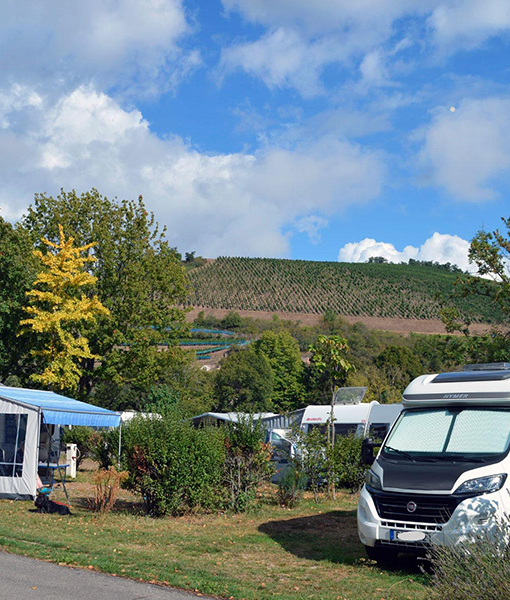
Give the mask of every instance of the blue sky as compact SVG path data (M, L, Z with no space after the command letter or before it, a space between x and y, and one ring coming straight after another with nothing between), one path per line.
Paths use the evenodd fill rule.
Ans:
M168 230L172 245L210 257L221 255L277 256L321 260L363 260L379 254L397 262L411 258L454 262L466 268L468 242L481 226L492 231L510 211L510 4L505 0L238 0L91 0L85 3L50 1L35 5L27 0L7 0L0 30L0 214L13 221L20 217L37 191L56 194L61 187L84 191L92 187L109 196L135 198L140 194Z

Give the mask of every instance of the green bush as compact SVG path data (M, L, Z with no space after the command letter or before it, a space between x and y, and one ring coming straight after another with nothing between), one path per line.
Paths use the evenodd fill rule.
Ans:
M278 484L278 488L277 497L280 504L288 508L293 508L299 503L302 498L303 492L307 484L307 478L305 473L299 468L293 466L286 470Z
M363 439L355 436L336 437L333 453L334 471L336 475L338 485L348 489L353 492L359 491L363 485L365 480L365 476L368 466L363 464L361 460L361 451Z
M77 469L79 469L84 459L90 456L92 448L92 438L94 434L94 430L92 428L83 426L74 426L70 429L64 429L62 439L63 444L76 444L78 449L77 458Z
M327 439L323 432L317 427L312 427L306 432L296 426L292 433L293 441L297 450L296 465L306 474L309 488L313 491L315 503L319 501L319 491L321 486L324 482L328 471L327 448Z
M274 471L271 462L271 450L269 444L265 443L266 432L262 423L249 416L244 418L240 417L237 423L228 423L225 428L225 442L226 454L224 468L224 481L229 500L228 505L230 509L239 512L245 510L250 507L255 499L258 487L264 481L269 479Z
M175 412L159 417L137 417L125 428L123 457L129 474L127 486L142 496L147 513L152 516L175 515L198 509L211 510L222 506L226 503L222 485L223 481L225 458L224 431L220 428L208 427L195 429L189 420L184 420Z
M98 463L100 469L108 469L113 466L117 467L118 461L119 431L118 427L106 430L98 431L94 431L90 439L90 443L89 456Z
M437 600L501 600L510 598L510 558L507 544L510 537L510 525L506 522L502 523L487 524L478 534L469 537L465 542L454 547L433 547L430 556L433 566L432 582L433 590L431 597Z

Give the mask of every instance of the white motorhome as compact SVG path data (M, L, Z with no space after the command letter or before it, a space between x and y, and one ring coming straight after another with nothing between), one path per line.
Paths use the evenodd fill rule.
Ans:
M464 371L420 376L407 387L403 396L404 409L388 434L374 460L373 448L377 445L369 439L364 440L363 454L365 462L372 465L361 493L357 511L359 537L371 558L383 563L393 561L400 552L424 553L432 544L453 545L465 541L478 532L485 531L510 513L510 377L510 363L465 366Z

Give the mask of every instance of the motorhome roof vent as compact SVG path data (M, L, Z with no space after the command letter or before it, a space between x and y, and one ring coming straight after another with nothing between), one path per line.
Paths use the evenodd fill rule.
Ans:
M450 383L471 382L494 381L510 380L510 365L509 368L505 370L500 369L490 370L476 370L456 372L444 373L439 374L433 379L431 383Z
M468 364L463 366L463 371L493 371L510 370L510 362L498 362L496 363L488 363L472 364Z

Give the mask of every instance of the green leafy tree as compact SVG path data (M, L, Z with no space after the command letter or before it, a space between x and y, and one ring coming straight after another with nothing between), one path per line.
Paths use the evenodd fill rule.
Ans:
M44 255L39 249L33 252L46 268L39 273L32 289L26 293L30 300L30 305L24 308L29 317L19 322L26 330L33 331L42 341L41 347L33 351L34 355L41 358L43 373L34 373L31 377L34 381L51 388L75 390L82 374L81 364L84 359L93 360L100 357L91 353L87 337L82 332L83 324L89 322L95 324L99 315L107 316L110 312L101 303L96 294L85 295L85 289L93 290L96 278L86 271L87 264L95 262L95 258L87 253L95 244L76 247L72 237L66 238L61 224L58 243L43 239L44 244L51 250Z
M510 332L508 328L510 324L510 218L502 218L504 229L491 232L479 231L471 241L469 252L469 262L476 267L477 276L459 277L455 284L457 296L479 298L485 300L486 307L491 311L503 315L503 328L494 327L490 334L475 337L470 335L469 327L471 323L469 319L462 316L455 307L447 306L443 308L441 316L448 332L461 331L465 336L465 340L451 344L450 351L456 351L458 359L479 362L507 361L510 354Z
M469 261L476 266L479 277L471 277L459 284L464 295L478 295L485 296L492 305L498 306L505 317L506 322L510 321L510 218L501 218L506 229L506 233L499 230L492 232L479 231L471 242L469 252Z
M218 410L227 411L237 411L254 412L270 410L274 378L268 358L264 355L259 353L253 348L239 350L233 350L226 359L222 360L221 367L216 376L215 389Z
M310 363L311 369L324 378L328 384L330 396L331 406L330 418L328 426L328 450L327 454L328 462L328 482L329 492L332 497L336 499L335 480L336 476L335 471L335 467L336 463L333 459L335 440L334 415L334 393L338 386L344 383L349 372L353 370L353 365L347 358L349 347L346 339L337 335L325 336L327 335L319 335L316 342L310 348L312 355Z
M144 337L150 338L153 343L172 346L186 329L184 311L178 307L185 299L188 288L185 270L181 263L181 257L165 238L165 230L160 230L153 214L148 212L141 197L136 201L125 201L110 200L94 189L80 195L74 191L68 192L63 191L55 198L39 193L22 221L25 228L32 233L35 243L43 237L53 242L58 241L58 224L62 224L66 233L74 238L77 244L84 245L97 241L94 251L96 261L90 264L90 273L97 278L96 288L99 299L110 311L112 319L100 321L87 332L92 353L102 357L100 370L92 358L85 360L83 376L80 381L80 395L88 396L96 384L115 380L113 372L115 366L124 367L127 361L118 360L118 348L127 347ZM133 375L119 371L115 374L129 381ZM138 360L141 369L145 367L145 360ZM161 355L162 362L168 358Z
M348 359L349 347L346 339L341 336L335 335L319 335L315 343L308 348L311 353L310 366L311 373L316 385L321 391L324 399L330 401L336 388L345 383L348 373L353 370L353 365Z
M410 348L399 346L389 346L380 354L375 358L375 363L384 373L391 388L397 389L401 393L411 380L421 374L422 370L421 364L417 355Z
M274 331L270 330L263 333L261 337L254 344L256 351L267 357L274 377L274 384L272 396L273 409L278 412L287 412L302 407L305 391L303 383L304 367L298 343L287 330Z
M236 311L231 311L222 319L221 324L222 326L228 329L236 329L242 326L243 323L242 318Z
M31 237L24 229L19 226L14 227L0 217L0 377L4 382L18 375L20 383L26 383L25 377L29 375L33 367L30 357L30 349L34 344L34 339L27 336L18 338L20 320L25 316L24 307L27 303L26 293L31 287L37 275L37 262L32 252L33 248Z

